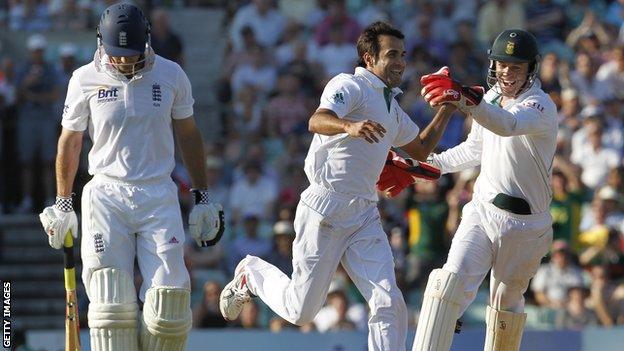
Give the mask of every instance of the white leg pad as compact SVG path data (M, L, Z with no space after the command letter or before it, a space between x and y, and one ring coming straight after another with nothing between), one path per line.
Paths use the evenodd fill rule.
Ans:
M486 314L486 328L485 351L518 351L520 347L523 331L527 315L524 313L519 313L497 310L487 305Z
M148 289L146 293L145 302L143 310L142 327L140 338L141 350L148 351L180 351L184 350L188 333L192 326L192 314L190 308L190 290L182 288L166 287L161 286Z
M91 351L114 351L119 350L138 351L137 323L138 307L135 287L133 281L128 273L118 269L110 268L103 268L93 272L89 284L90 303L88 313L88 322L90 330Z
M464 289L463 284L457 274L446 271L442 269L436 269L431 272L429 277L423 299L423 304L421 309L417 327L415 340L412 349L414 351L448 351L450 347L457 320L459 318L460 306L464 298Z

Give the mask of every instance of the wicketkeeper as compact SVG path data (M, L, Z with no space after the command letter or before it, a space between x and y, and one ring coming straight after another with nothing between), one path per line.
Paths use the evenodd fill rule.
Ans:
M495 40L489 54L490 65L487 79L490 89L485 95L482 87L466 87L453 80L448 69L421 78L423 96L431 105L452 104L473 118L471 132L463 143L440 154L432 155L429 160L445 174L481 165L481 172L475 182L473 200L464 206L460 225L453 239L446 264L431 273L424 295L413 350L449 351L457 320L473 300L482 281L491 269L489 305L486 314L487 331L484 350L515 351L519 350L525 319L523 295L542 258L546 253L552 240L552 221L549 210L551 195L550 179L557 132L557 112L554 103L542 89L536 75L539 71L539 56L536 38L524 30L504 30Z

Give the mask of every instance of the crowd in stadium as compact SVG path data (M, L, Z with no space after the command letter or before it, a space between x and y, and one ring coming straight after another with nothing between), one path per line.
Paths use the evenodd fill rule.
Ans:
M247 304L239 320L229 323L222 318L218 308L220 289L230 278L236 263L248 253L262 257L287 273L291 272L291 247L294 236L292 221L299 195L308 185L302 166L311 137L306 122L317 106L322 87L337 73L353 73L357 58L355 41L361 29L377 20L390 21L406 34L407 65L399 103L422 129L435 113L420 96L420 77L448 64L455 79L467 85L486 85L488 47L499 32L511 27L528 29L536 36L543 52L539 75L543 88L557 105L560 117L557 150L553 165L551 210L555 242L526 293L529 312L528 328L550 327L578 329L593 325L610 326L624 323L624 44L624 1L620 0L443 0L317 0L239 0L222 4L228 14L223 31L228 43L216 91L223 134L215 140L206 140L208 174L212 198L223 205L228 223L224 239L217 246L204 250L188 239L186 259L194 282L194 327L269 328L276 331L293 326L273 315L259 303ZM76 47L70 44L60 46L58 62L46 61L46 38L38 33L53 29L92 30L98 13L112 1L66 0L11 0L0 11L1 30L33 32L26 44L29 62L14 62L9 55L0 59L0 116L3 169L12 161L21 166L12 168L11 176L20 178L19 192L3 170L0 188L0 211L4 213L35 213L55 196L53 169L56 142L66 86L73 69L82 63L75 61ZM444 264L451 238L459 223L462 206L470 200L478 168L434 183L419 183L396 198L379 201L384 225L394 253L396 275L412 313L410 319L413 328L429 271ZM308 330L366 330L366 305L343 270L337 270L326 304ZM157 5L213 5L219 1L166 2L153 0L141 4L152 8L152 45L157 53L184 65L182 40L167 23L167 12ZM457 111L439 144L440 152L464 141L472 121ZM464 317L468 323L482 321L487 289ZM183 168L173 174L182 189L189 183ZM180 191L183 209L191 203L187 193ZM81 180L87 179L84 159Z

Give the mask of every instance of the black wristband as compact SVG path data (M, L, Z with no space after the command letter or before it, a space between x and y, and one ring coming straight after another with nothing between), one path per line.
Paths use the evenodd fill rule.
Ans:
M57 196L56 199L55 203L55 207L59 210L63 212L72 212L73 210L73 201L72 196L68 197L63 197Z
M195 189L191 189L191 193L193 194L194 202L196 204L206 204L210 203L210 199L208 190L202 189L204 190Z

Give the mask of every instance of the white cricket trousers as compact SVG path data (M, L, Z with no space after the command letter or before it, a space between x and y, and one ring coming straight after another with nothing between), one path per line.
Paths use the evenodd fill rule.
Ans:
M528 286L529 281L537 271L541 260L548 251L552 240L552 220L549 212L529 215L517 215L498 208L490 203L474 199L463 207L461 224L453 238L447 261L443 268L459 275L465 285L465 298L461 310L461 315L475 298L478 288L491 268L490 285L490 305L496 309L519 313L524 311L524 293Z
M126 183L97 174L83 189L82 200L82 229L81 254L83 265L82 278L88 294L89 283L93 271L106 267L121 269L133 277L135 256L143 278L139 296L143 300L147 289L154 286L167 286L185 288L190 288L190 279L183 258L185 235L182 223L176 184L169 178L152 181Z
M368 303L370 309L368 345L369 350L385 350L390 351L405 350L407 327L407 314L404 299L395 281L393 257L387 237L381 225L379 213L375 202L330 191L317 186L311 186L302 193L294 221L296 236L293 246L293 273L291 279L274 266L257 257L247 256L246 270L250 291L261 298L272 310L291 323L302 325L311 322L325 301L331 280L340 261Z

